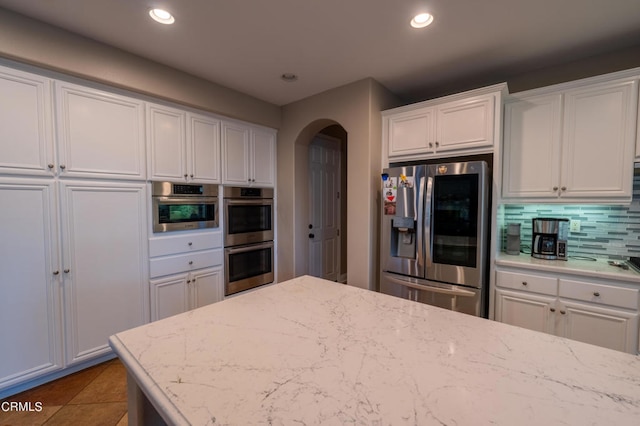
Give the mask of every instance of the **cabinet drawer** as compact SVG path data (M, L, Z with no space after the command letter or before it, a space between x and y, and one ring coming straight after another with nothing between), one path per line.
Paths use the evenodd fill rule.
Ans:
M496 271L496 284L500 287L545 294L555 296L557 293L557 279L548 277L533 275L501 271Z
M203 233L182 235L174 235L150 238L149 243L149 255L151 258L159 256L163 256L182 253L186 253L217 248L222 248L222 232Z
M223 259L223 249L214 249L212 250L204 250L192 253L187 253L176 255L154 258L150 260L150 277L152 278L182 272L186 272L207 267L222 265Z
M594 303L619 307L634 310L638 310L639 290L637 289L619 287L568 280L561 279L559 286L559 297L574 299Z

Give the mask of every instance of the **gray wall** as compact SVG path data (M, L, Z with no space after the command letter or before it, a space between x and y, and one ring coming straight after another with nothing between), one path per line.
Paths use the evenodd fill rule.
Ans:
M177 70L77 35L9 11L0 8L0 56L9 59L93 81L179 103L184 105L270 127L279 128L281 123L281 109L277 106Z

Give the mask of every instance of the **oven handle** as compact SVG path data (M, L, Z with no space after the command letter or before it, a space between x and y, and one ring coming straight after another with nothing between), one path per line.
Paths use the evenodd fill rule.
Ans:
M225 252L228 254L234 254L246 252L264 248L273 248L273 242L264 242L262 243L232 247L225 248Z
M157 202L161 202L165 204L198 204L213 203L217 203L218 197L199 196L195 197L178 197L154 196L153 200Z
M266 205L273 206L273 199L233 199L225 198L224 201L226 205Z
M475 297L477 294L471 291L458 288L448 289L427 285L416 284L406 281L388 276L385 276L385 278L395 284L401 285L412 288L420 290L432 291L431 292L464 297Z

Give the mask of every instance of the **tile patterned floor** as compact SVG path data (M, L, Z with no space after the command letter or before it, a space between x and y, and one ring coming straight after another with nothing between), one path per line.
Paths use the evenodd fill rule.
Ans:
M127 426L126 379L126 372L124 367L118 358L95 366L2 400L7 401L42 403L42 412L7 412L0 410L0 426L69 426L73 425L94 426Z

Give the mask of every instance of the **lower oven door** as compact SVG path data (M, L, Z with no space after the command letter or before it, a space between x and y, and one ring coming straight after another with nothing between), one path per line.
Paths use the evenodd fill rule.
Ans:
M274 246L272 241L246 245L229 247L225 248L225 296L270 283L274 281Z
M451 310L476 316L486 317L482 289L471 288L452 284L448 284L400 276L384 273L381 278L380 291L382 293L391 295Z

